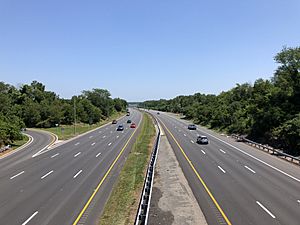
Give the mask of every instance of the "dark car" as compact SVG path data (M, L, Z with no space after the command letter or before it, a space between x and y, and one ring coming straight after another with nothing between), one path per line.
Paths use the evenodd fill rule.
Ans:
M200 135L200 136L197 137L197 141L195 141L199 144L208 144L209 142L208 143L208 138L205 136Z
M127 120L127 123L131 123L132 122L129 118L129 120Z
M189 124L188 127L189 130L196 130L197 128L195 124Z
M157 112L157 115L160 115L160 112Z
M117 131L123 131L124 130L124 126L123 125L119 125L117 128Z
M117 120L113 120L112 123L113 124L117 124Z

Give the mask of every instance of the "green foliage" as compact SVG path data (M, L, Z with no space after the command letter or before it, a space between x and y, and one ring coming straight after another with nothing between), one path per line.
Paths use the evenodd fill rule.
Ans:
M74 121L74 103L75 101L76 121L89 124L94 124L109 117L116 111L120 112L125 110L127 106L127 101L118 98L114 99L111 98L109 91L101 89L94 89L91 91L83 91L83 95L75 96L71 99L62 99L56 94L50 91L46 91L45 86L41 82L33 81L30 85L26 84L23 85L18 89L10 85L0 81L0 146L22 138L20 131L22 127L32 127L47 128L54 127L58 124L71 125Z
M229 133L236 133L246 135L251 138L260 142L273 144L276 147L281 147L289 153L296 155L300 155L300 134L299 129L300 119L299 115L300 111L300 47L292 48L288 48L284 47L282 51L275 56L275 60L279 65L272 78L269 80L257 79L253 85L247 83L243 84L238 84L229 91L223 92L218 95L206 95L198 93L188 96L179 96L170 100L146 101L139 106L168 112L181 113L188 119L193 119L196 123L216 129L223 130Z

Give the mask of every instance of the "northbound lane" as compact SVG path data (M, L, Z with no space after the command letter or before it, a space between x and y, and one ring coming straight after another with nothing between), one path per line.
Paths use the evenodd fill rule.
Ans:
M206 129L200 128L196 131L189 131L187 128L188 122L165 113L158 115L154 112L152 112L160 121L171 144L182 168L187 178L195 196L205 215L209 224L285 224L298 225L300 220L300 200L300 168L296 166L248 146L233 141ZM195 143L197 135L207 135L210 141L210 145L199 145Z

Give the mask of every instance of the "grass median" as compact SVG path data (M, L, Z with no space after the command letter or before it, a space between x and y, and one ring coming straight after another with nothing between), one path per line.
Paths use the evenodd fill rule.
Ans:
M109 199L105 207L99 222L98 225L128 225L134 224L135 216L138 208L139 200L142 190L146 171L152 148L154 143L155 133L155 128L152 119L148 114L144 113L142 122L141 123L141 130L123 167Z
M116 113L107 119L95 124L92 124L92 125L80 123L76 124L76 133L74 133L74 125L62 125L59 127L45 128L41 130L44 130L53 133L57 135L59 140L66 140L96 128L101 126L115 119L117 119L126 114L123 112L121 113Z

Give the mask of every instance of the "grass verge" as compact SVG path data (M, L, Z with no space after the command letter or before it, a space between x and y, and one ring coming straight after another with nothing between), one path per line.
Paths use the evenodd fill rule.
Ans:
M127 159L121 171L117 181L114 187L110 197L105 207L101 218L98 224L105 225L128 225L134 224L135 217L137 210L140 196L143 186L145 174L153 145L155 136L155 130L154 125L152 120L148 114L144 113L143 118L141 125L141 131L137 138Z
M92 125L79 123L77 124L76 125L76 133L74 133L74 125L63 125L59 127L45 128L41 129L52 133L53 133L57 135L59 140L66 140L96 128L105 124L126 114L123 112L119 112L121 113L116 113L114 114L110 117L98 123Z
M23 145L28 142L29 138L28 136L24 135L23 134L23 138L24 139L15 141L11 144L11 148L6 151L2 152L0 152L0 156L2 156L22 146Z

